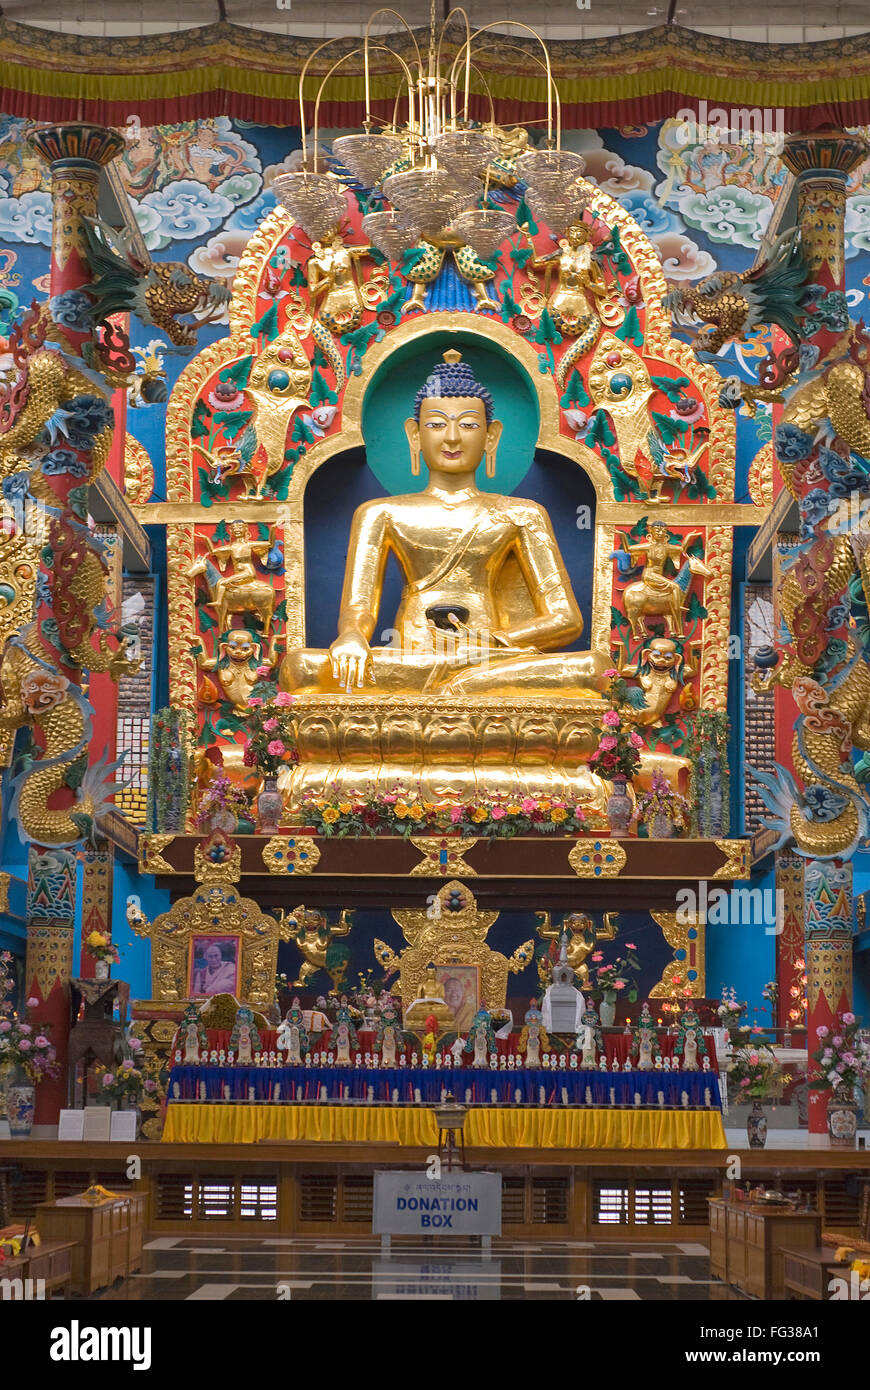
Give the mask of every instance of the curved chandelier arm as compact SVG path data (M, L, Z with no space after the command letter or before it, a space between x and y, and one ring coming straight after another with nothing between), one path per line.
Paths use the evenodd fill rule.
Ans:
M383 15L389 15L399 20L401 24L410 36L415 49L419 79L423 80L423 64L421 51L414 32L401 14L390 7L383 7L369 16L366 27L363 50L364 54L364 67L366 112L364 128L368 133L371 127L369 54L370 48L370 33L373 22ZM413 130L414 118L414 107L413 100L414 80L409 68L400 55L394 53L406 70L408 81L409 115L409 128Z
M317 144L319 129L319 111L323 90L335 71L346 61L358 55L362 49L357 48L343 55L331 66L321 81L316 95L314 112L313 133L315 162L317 157ZM413 109L412 104L413 75L408 65L401 56L381 43L373 46L374 51L386 52L396 59L403 69L408 84L409 106L409 125L413 119ZM366 129L370 128L371 122L367 111L367 118Z
M483 45L477 49L478 56L489 51L508 50L514 51L522 55L527 61L531 61L547 74L547 68L542 59L509 42L503 42L498 45ZM553 83L553 97L556 119L556 147L560 149L561 131L561 101L557 85ZM483 69L476 64L471 64L472 71L477 74L483 84L490 107L490 121L495 126L494 111L494 105L489 85L484 75ZM537 120L523 123L530 125L538 124ZM467 99L466 101L466 121L467 119Z
M557 119L556 148L560 148L561 132L560 106L554 82L548 49L543 39L533 28L519 21L493 21L478 29L468 37L455 57L451 71L451 81L458 63L462 59L466 49L470 50L472 43L483 33L508 27L518 28L531 35L541 46L544 56L543 64L547 77L547 138L551 145L553 141L553 104L554 91L556 96ZM467 118L468 88L466 84L466 120Z
M467 95L470 75L471 61L470 43L472 34L469 17L465 9L460 6L456 6L449 11L441 27L438 42L435 64L436 69L440 74L441 66L442 49L446 31L454 16L460 16L464 22L466 35L463 49L466 53L465 70L465 89L466 93L465 118L467 123ZM455 123L456 117L456 87L454 78L455 68L455 62L451 68L449 83L451 104L451 118Z

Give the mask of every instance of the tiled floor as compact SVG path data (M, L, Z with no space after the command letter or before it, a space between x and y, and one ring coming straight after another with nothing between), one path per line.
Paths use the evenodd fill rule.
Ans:
M390 1254L383 1253L378 1239L205 1237L163 1236L147 1242L142 1272L100 1296L105 1300L245 1301L252 1300L481 1300L728 1301L740 1296L710 1277L707 1246L691 1242L605 1245L588 1242L548 1242L544 1247L528 1241L494 1240L491 1257L470 1242L433 1239L430 1245L396 1241Z

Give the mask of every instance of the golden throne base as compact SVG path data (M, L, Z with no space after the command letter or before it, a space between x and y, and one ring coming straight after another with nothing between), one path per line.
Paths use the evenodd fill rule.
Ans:
M301 695L295 707L299 761L289 780L289 811L298 812L306 795L332 799L368 797L403 785L409 793L428 801L469 801L478 798L519 798L536 793L603 811L608 793L607 784L586 766L598 743L606 701L593 699L514 699L489 697L435 697L362 695Z

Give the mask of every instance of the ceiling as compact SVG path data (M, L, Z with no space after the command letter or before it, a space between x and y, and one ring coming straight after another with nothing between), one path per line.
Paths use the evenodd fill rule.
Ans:
M870 0L830 0L822 6L815 0L729 0L728 6L703 0L584 0L588 8L578 9L578 0L466 0L465 7L475 28L503 18L532 25L548 40L602 37L671 23L698 31L758 43L795 43L847 37L870 32ZM6 20L72 34L135 37L211 24L223 19L233 24L307 37L360 34L376 5L355 0L38 0L0 0L0 13ZM394 6L414 28L429 24L429 0L395 0ZM389 30L398 26L388 17L376 28ZM440 20L445 0L435 0Z

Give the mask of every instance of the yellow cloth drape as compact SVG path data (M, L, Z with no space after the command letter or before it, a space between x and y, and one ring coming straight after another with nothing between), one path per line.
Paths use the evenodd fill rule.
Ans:
M208 1104L169 1104L162 1141L231 1144L270 1141L376 1143L432 1147L437 1141L437 1126L433 1113L426 1108L369 1106ZM587 1109L523 1110L475 1108L469 1111L463 1130L467 1147L579 1149L722 1149L727 1146L719 1111Z

